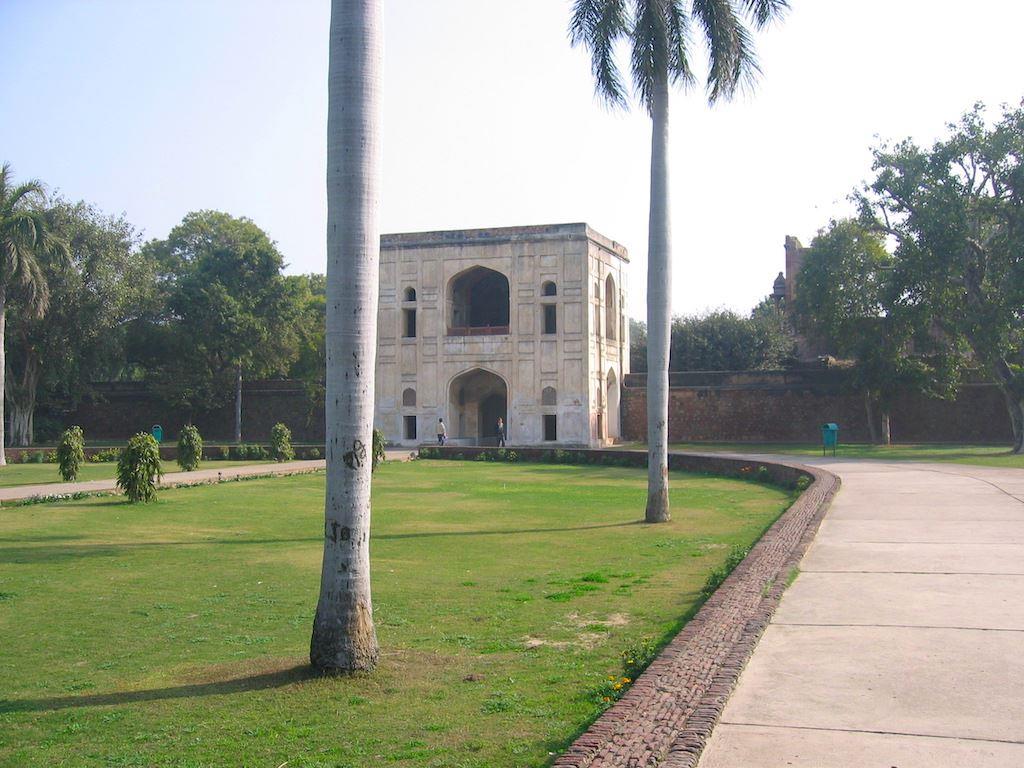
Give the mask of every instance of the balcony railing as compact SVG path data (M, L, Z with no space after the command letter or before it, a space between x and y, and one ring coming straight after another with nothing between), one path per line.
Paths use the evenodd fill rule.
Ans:
M447 336L482 336L505 335L509 334L509 325L495 326L478 327L462 326L448 327L447 332Z

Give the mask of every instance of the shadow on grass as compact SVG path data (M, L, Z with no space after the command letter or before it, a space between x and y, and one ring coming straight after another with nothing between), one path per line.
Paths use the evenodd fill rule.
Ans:
M242 693L278 688L320 677L308 664L298 664L292 667L270 672L223 680L153 689L73 696L68 696L34 699L0 699L0 713L37 712L77 708L131 704L146 702Z
M0 547L0 561L19 564L42 562L55 562L79 558L100 557L116 557L133 551L173 547L264 545L295 544L316 544L323 540L318 537L294 538L228 539L212 539L188 541L146 542L115 544L70 544L66 546L44 546ZM576 533L602 529L631 527L645 524L641 519L624 522L569 527L436 531L384 534L371 534L371 540L377 541L532 534ZM32 537L18 540L30 543ZM13 539L0 539L0 541L16 541Z

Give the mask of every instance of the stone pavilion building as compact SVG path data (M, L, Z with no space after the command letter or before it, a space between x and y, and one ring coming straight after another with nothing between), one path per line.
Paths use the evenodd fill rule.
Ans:
M438 418L444 418L450 444L495 445L499 417L505 422L508 445L600 446L620 437L620 390L629 365L628 325L624 314L627 249L581 223L567 224L383 235L381 241L375 424L391 443L411 446L435 441Z

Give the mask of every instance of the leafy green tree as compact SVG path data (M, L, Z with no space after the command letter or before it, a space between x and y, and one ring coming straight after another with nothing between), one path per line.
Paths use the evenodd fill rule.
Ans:
M131 503L155 501L157 493L157 482L163 475L159 452L159 445L154 437L147 433L138 433L129 440L126 448L122 450L117 463L117 486L127 497Z
M652 120L651 181L647 284L648 380L648 497L645 518L650 523L670 520L667 459L668 429L668 383L671 313L671 254L669 206L668 151L670 85L688 86L695 83L693 33L695 27L706 47L709 64L706 87L709 103L731 98L741 85L750 85L759 71L747 22L761 29L788 9L788 0L574 0L569 34L573 45L582 45L590 52L597 93L611 105L626 106L628 94L614 56L620 40L629 46L633 89Z
M326 377L326 275L313 273L308 275L286 276L285 281L297 312L293 328L296 346L296 357L289 370L288 377L302 382L306 392L308 401L312 404L323 401L325 392L324 386Z
M34 417L38 409L57 415L67 412L92 391L92 382L115 380L131 374L125 369L125 344L129 328L136 319L153 311L156 301L153 266L137 251L138 235L124 217L107 216L89 204L56 200L47 207L44 218L51 231L59 235L68 247L68 261L43 260L39 265L48 286L50 302L44 317L25 311L14 312L8 327L9 348L7 365L10 376L8 398L11 408L11 444L28 445L34 441ZM22 300L16 297L13 303L20 309Z
M677 317L673 320L670 369L674 371L729 371L779 368L793 352L793 342L783 319L774 307L759 305L747 318L729 310L717 310L701 315Z
M978 104L951 127L949 135L925 150L909 140L877 148L874 154L875 179L859 195L863 220L895 240L896 275L906 304L924 312L949 339L966 341L976 361L989 371L1005 396L1015 453L1024 452L1024 180L1024 105L1005 109L994 124L986 122L984 105Z
M785 313L783 303L774 301L769 295L752 309L749 319L756 344L754 358L756 362L753 368L764 369L777 369L789 367L795 362L797 354L796 336Z
M379 264L380 134L382 55L382 0L332 0L328 79L327 201L328 205L326 341L327 357L326 423L327 465L324 540L321 582L310 646L311 666L325 674L373 669L378 659L379 648L372 615L369 555L374 394L371 373L375 364Z
M647 336L646 325L644 322L630 318L629 320L630 360L630 371L633 373L645 373L647 370Z
M178 443L177 462L183 471L189 472L198 469L202 460L203 446L203 441L199 431L193 424L186 424L180 432Z
M63 433L56 452L60 475L65 482L72 482L76 480L81 466L85 462L84 445L84 435L80 426L72 426Z
M855 221L845 220L834 222L814 239L799 273L793 311L799 327L810 338L836 356L857 361L851 372L850 387L863 395L868 428L873 442L891 443L889 423L892 404L899 394L914 391L945 397L954 393L959 371L957 351L931 335L928 319L917 307L906 302L892 256L886 250L882 238Z
M41 183L34 180L14 185L10 165L5 163L0 169L0 466L5 465L5 417L4 412L6 372L6 320L8 300L18 294L23 313L41 316L49 306L49 289L41 262L48 258L59 261L67 257L67 245L52 232L43 213L44 189Z
M155 384L170 400L195 411L211 408L227 402L233 392L235 403L235 442L241 442L242 378L284 375L296 356L294 322L299 309L282 276L283 259L274 242L251 220L213 211L189 213L165 240L147 242L143 250L158 266L158 285L165 298L166 312L138 336L134 356L148 369Z

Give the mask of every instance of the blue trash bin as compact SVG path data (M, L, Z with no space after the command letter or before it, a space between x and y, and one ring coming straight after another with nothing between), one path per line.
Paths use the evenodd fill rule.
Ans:
M839 426L834 423L826 423L821 426L823 456L826 455L827 449L831 448L833 456L835 456L838 443Z

